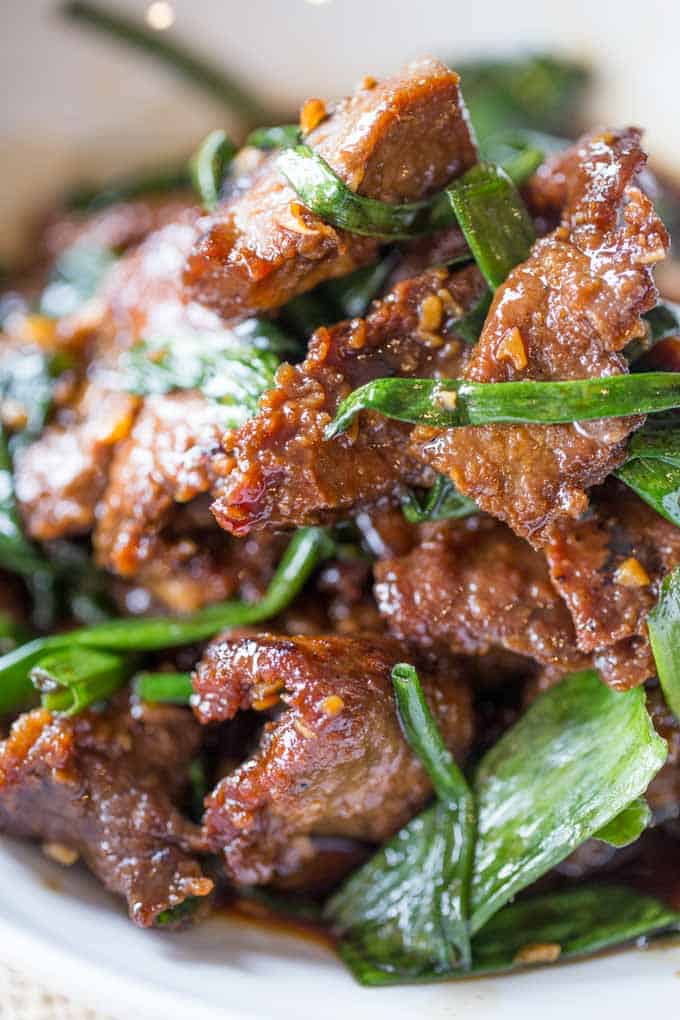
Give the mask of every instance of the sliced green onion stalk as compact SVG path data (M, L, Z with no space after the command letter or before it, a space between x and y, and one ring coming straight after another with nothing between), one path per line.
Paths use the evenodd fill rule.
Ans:
M162 650L208 639L223 629L257 624L278 615L293 601L319 563L333 554L334 544L326 530L321 528L305 528L298 531L291 540L263 599L256 603L233 601L217 603L188 616L114 620L89 627L35 639L0 657L0 714L10 712L24 704L31 691L29 672L48 652L72 647L95 649L120 653Z
M246 140L246 145L266 151L291 147L300 143L302 136L299 124L285 124L274 126L257 128L250 133Z
M155 928L166 929L174 929L186 926L192 921L199 908L204 900L204 897L196 897L190 896L175 906L160 912L156 917L154 923Z
M80 713L91 705L107 699L126 682L128 674L125 658L97 649L75 646L56 649L40 658L30 671L31 682L40 693L42 706L48 710L70 716Z
M640 797L627 806L624 810L599 831L594 834L594 838L617 848L622 848L631 844L637 840L649 824L652 816L651 811L644 797Z
M649 613L647 623L650 642L654 656L658 676L666 702L676 717L680 720L680 567L676 567L664 580L656 607Z
M118 203L130 201L145 197L188 188L192 182L187 168L184 164L180 167L161 167L152 170L142 171L133 175L115 178L99 185L81 185L70 191L64 199L65 206L68 210L90 214Z
M50 279L40 298L40 313L56 319L73 313L96 293L106 275L116 262L116 257L109 247L84 241L76 242L65 249L57 259L50 274Z
M350 319L364 316L372 300L376 298L399 261L400 253L393 249L384 257L372 265L360 268L345 276L327 282L324 286L325 292L330 296L337 308L340 319Z
M680 373L657 372L635 375L624 375L577 380L544 382L529 380L498 383L478 383L461 380L444 380L391 378L374 380L355 390L340 405L335 420L327 427L326 438L331 439L346 430L360 411L372 410L397 420L439 428L450 428L498 423L531 424L555 424L666 411L680 406Z
M641 498L672 524L680 526L680 419L676 416L662 416L654 419L649 419L643 428L634 434L630 442L628 460L616 473L618 478L624 482Z
M406 733L434 781L439 801L415 818L337 891L326 908L341 937L340 951L360 981L371 984L465 976L461 960L453 961L442 932L451 918L458 925L466 917L471 943L471 973L523 965L521 947L543 940L535 933L553 917L539 911L540 925L521 912L520 902L506 905L592 836L623 842L641 825L642 815L638 801L666 759L667 747L652 725L641 688L618 694L603 684L593 670L575 674L540 696L482 759L472 785L476 818L474 852L469 873L465 876L466 838L455 829L453 804L461 811L467 789L460 775L449 773L450 759L419 696L414 696L410 674L399 666L396 683L408 683L406 691L396 688ZM631 934L665 927L676 917L655 901L631 899L612 923L605 909L599 936L587 941L592 925L579 928L581 911L558 918L566 925L558 953L583 951L629 938ZM503 921L516 910L517 923L506 929ZM459 894L470 885L468 910ZM501 931L508 942L507 950L498 944ZM579 933L585 941L566 946Z
M337 319L334 309L325 295L323 287L318 287L311 291L298 295L281 308L280 314L284 324L302 338L307 339L322 325L327 325Z
M516 146L512 154L503 159L502 165L505 172L517 188L521 188L537 170L544 160L544 152L539 148L528 146Z
M477 264L492 290L496 289L503 283L514 266L527 259L535 236L532 222L512 180L504 170L490 163L480 163L470 169L449 187L448 192L453 210Z
M434 485L428 492L423 503L420 503L415 493L411 490L405 495L402 501L402 511L407 521L413 524L450 519L459 519L470 515L479 512L477 504L457 491L451 480L444 476L439 476Z
M150 672L141 672L136 674L133 680L133 688L136 694L141 700L150 702L169 703L181 705L188 705L193 691L190 673L167 672L158 673Z
M401 204L390 204L356 194L343 182L323 158L306 145L297 145L284 150L278 157L277 165L300 198L304 205L326 222L353 233L390 239L407 239L439 230L456 222L445 192L430 200Z
M577 885L553 892L527 896L507 906L490 920L472 942L473 962L470 972L459 971L438 972L434 969L419 974L417 980L423 982L457 979L519 970L587 956L615 946L621 946L642 937L676 932L680 924L680 915L655 897L642 894L624 886L597 883L590 885ZM392 971L376 966L351 943L345 941L340 947L341 954L359 982L367 986L385 986L403 982L404 978L397 969Z
M11 460L4 432L0 424L0 568L29 577L48 568L47 564L32 544L27 539L20 524L14 489Z
M483 143L500 132L530 130L544 132L559 132L569 125L578 124L581 120L586 91L592 80L591 70L585 65L570 62L552 55L532 54L500 59L496 58L458 62L453 65L461 76L463 93L477 134Z
M231 329L205 334L191 330L171 337L151 335L121 355L114 380L120 389L140 395L195 389L222 406L224 427L237 427L258 410L260 396L274 385L274 377L283 357L297 355L299 345L272 322L251 318Z
M219 204L223 182L228 169L237 151L236 147L223 130L217 129L208 134L190 161L190 169L192 182L204 208L209 212L214 212Z
M475 345L478 341L482 331L492 302L493 296L490 290L485 290L475 304L457 320L451 324L451 332L458 338L471 345Z
M138 50L145 56L154 59L201 89L251 123L262 123L272 119L272 112L238 82L221 68L214 66L201 56L166 32L160 32L110 7L104 8L87 0L72 0L61 5L61 13L70 20L100 32L105 35Z
M407 826L365 866L354 874L327 906L326 914L339 928L353 932L347 944L379 970L397 969L401 975L416 978L427 968L446 973L455 968L470 969L470 941L468 921L469 881L475 830L474 801L466 782L443 741L425 699L414 667L399 663L391 673L404 733L432 779L439 801Z

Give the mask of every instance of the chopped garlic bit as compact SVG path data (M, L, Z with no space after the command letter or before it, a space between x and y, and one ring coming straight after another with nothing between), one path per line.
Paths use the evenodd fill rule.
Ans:
M496 350L496 357L500 360L510 360L517 371L523 370L527 365L527 358L525 346L520 330L516 326L506 331L501 341Z
M322 700L320 708L322 712L330 717L334 717L341 713L345 707L343 699L337 695L329 695Z
M450 390L442 389L437 393L436 398L437 403L445 410L453 411L457 408L458 395L455 390Z
M69 867L76 863L79 857L78 852L72 848L58 842L46 842L42 844L42 852L49 858L62 866Z
M614 583L625 587L632 588L644 587L650 584L651 580L643 566L635 557L630 557L621 563L615 572L613 577Z
M542 964L555 962L559 957L561 953L561 946L557 943L531 943L522 947L515 955L513 962L517 964Z
M420 306L419 313L419 331L427 333L435 333L441 325L443 316L443 304L441 299L438 295L432 294L428 294L423 300Z
M327 116L327 111L325 103L321 100L317 98L313 98L306 101L303 106L300 113L300 125L301 131L306 135L315 129Z

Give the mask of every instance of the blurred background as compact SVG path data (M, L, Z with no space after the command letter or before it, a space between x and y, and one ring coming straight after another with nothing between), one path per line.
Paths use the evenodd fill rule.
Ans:
M447 0L150 0L109 0L97 6L120 17L131 17L159 39L183 44L229 74L271 119L294 116L301 100L314 94L329 98L343 94L368 72L379 77L412 56L432 52L454 64L521 53L553 54L589 67L594 79L578 98L578 123L642 123L657 165L680 164L680 131L676 130L677 86L675 81L680 7L674 0L648 0L643 6L630 0L552 3L541 0L479 0L471 5ZM29 214L70 186L146 168L178 165L211 127L224 126L238 139L257 111L244 112L149 54L116 40L114 33L94 28L77 3L68 18L57 0L2 0L3 28L0 44L0 82L5 99L0 116L2 155L0 173L1 257L15 248ZM556 134L571 134L576 121L557 107L547 126Z

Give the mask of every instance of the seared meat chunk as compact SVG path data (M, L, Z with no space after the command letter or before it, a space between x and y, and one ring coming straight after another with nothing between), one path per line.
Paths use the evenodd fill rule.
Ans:
M185 504L208 491L211 482L210 455L219 445L221 430L218 423L221 409L197 393L185 392L147 398L129 437L117 447L111 464L105 492L100 503L93 540L98 562L123 577L139 577L145 570L153 576L170 560L178 565L199 553L186 536L177 535L174 541L162 535L172 516L177 516L177 504Z
M375 564L375 594L380 610L393 634L422 648L435 650L448 649L459 654L480 655L499 647L533 658L539 663L558 667L564 673L587 665L587 658L578 650L572 623L566 606L551 583L544 557L502 524L482 515L463 520L423 526L421 543L405 556L379 561Z
M656 295L651 268L667 253L668 237L649 200L632 182L645 161L636 129L586 138L578 148L578 160L567 183L568 198L561 227L535 244L529 259L514 270L497 293L478 344L464 374L470 381L493 382L524 379L561 380L614 375L628 371L621 351L631 339L645 334L640 315L655 305ZM488 512L510 524L517 533L539 544L553 519L579 516L587 506L586 489L600 482L624 460L627 435L641 423L638 417L566 425L538 426L497 425L442 431L416 429L412 446L427 464L450 476L458 488Z
M406 450L409 426L373 414L362 419L362 426L327 443L323 435L342 398L359 385L380 376L459 374L469 351L455 336L455 321L482 293L483 283L475 266L455 274L436 268L415 279L400 283L384 300L375 304L366 319L356 319L318 330L311 339L306 360L297 366L284 365L279 369L276 387L263 397L258 415L224 438L224 448L231 457L226 463L224 489L212 507L220 525L235 534L244 534L255 527L313 523L331 520L395 490L400 483L420 482L428 473Z
M668 522L619 482L611 480L593 495L590 509L579 521L564 520L556 523L548 530L545 549L553 583L568 605L576 630L578 645L585 652L597 651L596 658L608 655L603 650L627 639L630 655L627 664L622 662L621 684L625 686L641 682L655 672L646 636L646 617L657 601L663 577L680 562L680 530Z
M249 188L237 190L205 224L204 233L187 261L185 280L189 295L231 317L276 307L324 280L345 274L377 257L380 241L334 229L306 209L278 169L276 152L262 164ZM476 161L476 153L459 90L459 76L433 58L412 63L400 75L358 90L304 139L325 160L350 188L362 195L392 203L415 201L433 194Z
M212 891L212 881L204 876L193 854L204 847L199 830L181 816L171 802L185 784L187 765L200 744L200 734L189 713L182 709L152 708L138 719L123 696L103 714L91 710L73 718L54 716L40 708L18 718L9 737L0 747L0 831L57 844L82 856L87 865L109 890L125 898L131 919L140 926L150 927L162 912L178 905L190 897L205 897Z
M202 723L228 720L247 708L280 710L264 727L259 748L250 759L221 781L206 802L205 831L212 848L222 850L228 875L238 883L263 883L295 871L314 853L310 835L340 836L372 842L387 839L420 809L430 793L430 781L403 737L396 712L390 676L392 667L408 654L400 644L386 637L289 638L260 635L223 637L212 643L194 674L195 710ZM420 671L424 689L449 747L460 757L466 753L473 735L468 692L454 666L443 662L439 673Z
M106 390L95 383L86 384L71 413L75 420L68 424L49 425L39 439L20 453L15 462L15 489L25 528L33 539L47 541L60 537L87 534L94 525L97 500L105 488L112 453L116 444L127 435L133 423L138 401L129 395Z
M178 221L153 234L134 252L121 259L109 277L101 298L102 311L96 334L86 351L85 382L72 405L58 410L55 420L18 460L16 486L19 503L26 528L33 537L41 541L89 532L95 524L97 504L106 487L114 446L129 434L140 400L121 392L111 378L121 353L140 339L172 335L173 340L180 329L202 329L209 331L222 328L218 318L206 310L183 303L179 278L182 262L196 236L193 226L197 214L187 210Z
M141 197L118 201L91 212L55 210L43 225L39 242L46 258L51 261L57 258L66 249L75 244L91 247L104 247L118 253L138 245L150 234L177 219L191 206L193 197L190 192L179 190L174 191L153 193Z

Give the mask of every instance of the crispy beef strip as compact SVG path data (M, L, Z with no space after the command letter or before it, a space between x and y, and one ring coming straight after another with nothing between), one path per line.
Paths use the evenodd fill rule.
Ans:
M88 711L74 718L55 716L39 708L18 718L7 740L0 745L0 829L8 834L42 840L50 851L66 859L69 851L80 855L105 887L126 899L131 920L143 927L152 926L160 914L192 897L207 897L214 883L204 875L194 855L205 848L199 829L181 816L172 803L185 785L187 765L200 746L200 730L185 709L150 707L141 715L134 714L124 694L105 712Z
M195 240L196 211L188 210L176 221L150 237L133 253L121 261L109 280L105 297L107 310L89 354L88 378L75 405L60 410L57 421L19 459L16 478L17 495L29 534L42 541L92 531L96 558L103 567L147 589L151 597L174 611L189 612L238 593L258 597L267 585L285 540L268 533L259 535L247 550L218 529L207 509L207 495L221 450L222 416L219 405L194 391L150 396L141 400L116 391L111 378L120 353L142 338L169 337L179 342L185 334L209 336L225 329L217 314L183 299L179 274L187 252Z
M298 870L315 852L309 836L338 836L376 843L389 837L413 816L428 799L431 787L426 774L403 737L395 708L390 675L392 667L407 654L403 646L389 638L369 637L286 638L268 635L231 635L212 642L195 672L196 712L202 723L228 720L247 709L278 710L264 728L258 749L245 763L221 780L206 802L205 827L207 840L215 850L222 850L228 876L237 883L263 883ZM442 663L439 673L421 670L422 683L448 745L459 757L466 753L472 738L472 716L467 688L452 663Z
M306 359L299 366L283 365L279 370L275 387L263 397L259 414L223 439L227 460L216 467L227 474L213 509L219 524L237 536L267 525L284 526L330 521L395 490L400 483L419 482L428 477L421 464L406 453L409 426L375 415L367 416L361 427L327 443L323 435L342 398L356 387L376 377L401 375L457 375L470 351L455 335L455 320L480 296L484 284L475 266L455 273L433 268L418 278L398 284L385 299L374 304L366 319L355 319L317 330L310 342Z
M346 274L378 257L380 241L333 228L304 208L297 195L277 169L275 152L262 163L249 188L237 188L215 215L205 221L203 235L187 260L185 282L189 295L231 317L277 307L324 280ZM377 84L363 85L304 139L355 193L394 204L422 199L434 193L476 162L476 151L459 90L459 76L432 58L410 63L401 74Z
M94 335L84 351L84 383L69 406L59 408L54 421L45 429L41 437L19 457L16 467L16 491L25 527L31 536L40 541L90 532L95 524L97 503L105 491L114 447L129 434L141 401L118 390L110 378L121 352L145 336L190 328L217 329L220 321L213 314L194 305L186 306L181 298L179 276L182 263L195 238L196 212L187 209L177 221L150 236L141 246L120 261L109 277L99 303L101 307Z
M529 260L515 268L496 295L479 342L463 376L481 382L527 379L572 379L620 374L628 370L621 350L633 338L645 333L640 316L657 301L651 268L666 255L668 237L649 200L633 182L645 161L637 129L587 137L578 148L578 160L567 183L568 198L561 227L535 244ZM494 516L505 521L519 534L540 545L551 522L563 517L576 517L587 508L586 489L600 482L624 460L627 435L641 423L641 417L632 417L568 425L540 426L494 425L443 431L421 428L414 430L412 449L425 463L450 476L458 488Z
M680 531L657 513L626 487L612 479L593 494L590 510L581 519L557 521L548 531L544 549L553 583L569 607L576 630L578 646L585 652L594 652L594 662L616 686L626 687L640 683L656 673L647 638L646 618L657 601L663 579L680 561Z
M486 516L477 515L466 519L422 526L420 543L406 555L380 560L375 564L375 594L378 606L394 636L424 649L441 650L470 655L482 655L500 647L560 669L562 673L588 665L587 657L577 648L574 628L567 608L551 583L544 557L504 525Z

